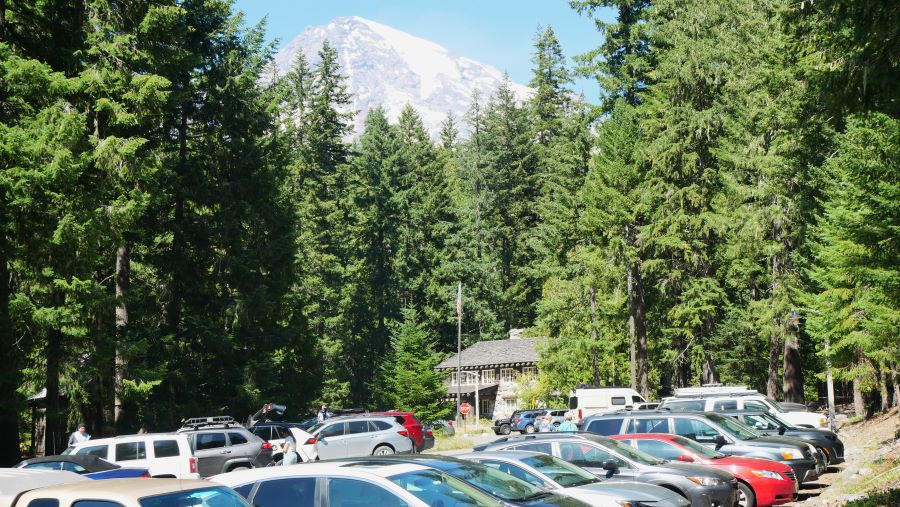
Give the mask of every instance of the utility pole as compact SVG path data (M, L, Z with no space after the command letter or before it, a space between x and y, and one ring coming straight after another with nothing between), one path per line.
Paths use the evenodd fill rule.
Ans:
M462 305L462 283L458 282L458 287L456 303L456 308L458 320L458 331L457 378L457 387L456 410L456 414L457 424L459 424L461 399L461 327Z

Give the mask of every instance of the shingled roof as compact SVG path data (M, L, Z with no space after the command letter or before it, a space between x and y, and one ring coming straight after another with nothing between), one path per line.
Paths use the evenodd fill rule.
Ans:
M536 342L541 338L523 338L519 339L494 340L477 342L461 352L461 367L465 368L515 365L522 365L526 366L534 364L538 361L538 355L536 349ZM434 368L440 370L453 369L457 368L457 355L452 355Z

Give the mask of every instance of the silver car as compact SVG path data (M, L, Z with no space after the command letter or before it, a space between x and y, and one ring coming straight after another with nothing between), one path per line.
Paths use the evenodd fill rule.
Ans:
M307 431L316 439L315 446L319 460L405 453L412 453L413 443L407 430L396 422L393 417L351 416L345 416L328 419L313 426Z
M594 475L588 471L552 456L538 452L524 451L497 451L463 454L455 457L480 463L499 470L546 490L554 490L558 493L575 498L596 507L618 507L622 505L638 505L651 504L655 507L686 507L691 504L686 498L670 490L656 485L631 482L619 482L601 481Z

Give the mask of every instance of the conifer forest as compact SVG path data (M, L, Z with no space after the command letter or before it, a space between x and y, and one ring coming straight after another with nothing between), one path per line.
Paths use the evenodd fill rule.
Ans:
M883 411L900 400L900 11L895 0L581 0L569 2L587 24L596 25L596 49L568 60L551 26L538 27L533 39L531 97L521 102L506 83L491 94L475 95L465 117L448 116L438 136L430 136L416 110L408 106L396 120L376 108L363 121L346 107L350 99L336 52L326 41L316 55L299 55L289 73L275 73L263 26L249 26L228 0L0 0L0 465L15 463L31 438L29 397L46 388L46 438L59 438L83 420L95 435L176 428L182 417L227 414L241 419L269 400L312 414L316 406L414 409L434 419L452 417L452 406L440 404L443 378L432 368L457 347L456 284L463 283L462 344L505 338L512 327L543 340L534 399L558 404L576 384L630 385L655 400L677 387L717 382L743 384L791 402L817 402L823 394L826 366L859 410ZM597 79L600 97L581 97L571 90L575 77ZM605 23L597 13L612 8L616 20Z

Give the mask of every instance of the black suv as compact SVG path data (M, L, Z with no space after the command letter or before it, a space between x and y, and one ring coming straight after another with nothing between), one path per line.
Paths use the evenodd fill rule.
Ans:
M797 438L809 441L825 452L827 464L832 465L844 462L844 444L833 431L825 429L798 427L768 412L757 410L736 410L721 412L725 415L735 418L763 435L777 435Z
M507 450L533 451L551 455L586 469L601 479L613 481L633 481L658 485L676 492L691 501L691 505L699 505L717 507L733 507L738 487L737 480L729 473L710 467L677 462L664 462L630 446L608 438L586 433L537 433L527 435L503 437L493 442L475 447L476 452Z
M493 432L497 435L509 435L512 429L513 420L521 414L525 410L517 410L512 413L510 417L497 419L494 422L492 428Z
M776 436L763 436L736 420L715 412L671 411L663 409L654 411L621 411L585 418L581 428L594 434L605 435L644 433L670 433L686 437L727 454L768 459L781 462L791 467L800 483L816 480L825 469L824 458L820 462L815 446L800 439Z

